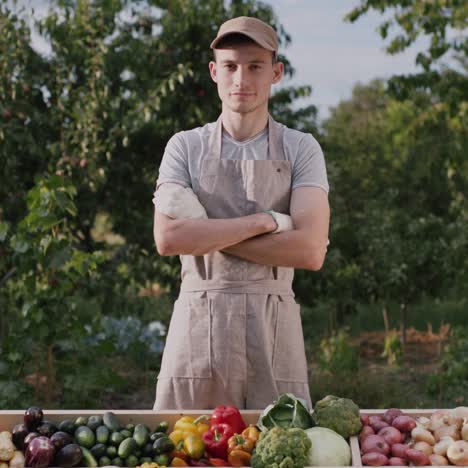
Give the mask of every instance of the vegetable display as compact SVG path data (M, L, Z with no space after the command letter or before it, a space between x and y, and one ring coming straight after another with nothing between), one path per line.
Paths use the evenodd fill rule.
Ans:
M93 468L101 466L140 468L162 468L180 466L195 466L304 468L311 461L324 460L323 447L332 447L323 437L315 439L304 431L314 426L313 418L304 401L289 393L282 395L262 412L256 425L247 426L238 407L218 405L210 414L197 417L181 414L171 428L167 421L160 421L153 430L141 423L122 424L116 415L109 410L101 415L81 416L56 422L46 420L40 407L31 407L26 410L21 424L17 424L0 445L0 456L9 457L16 465L4 466L0 458L0 468L24 468L25 464L33 468L61 467L66 468L85 466ZM337 442L332 450L345 452L344 448ZM315 440L316 450L314 459L311 452L312 440ZM15 448L13 441L17 442L20 451ZM348 449L347 442L341 439Z

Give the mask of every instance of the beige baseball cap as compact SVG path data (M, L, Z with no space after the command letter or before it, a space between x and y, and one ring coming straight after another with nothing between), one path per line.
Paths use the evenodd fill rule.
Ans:
M278 38L274 29L269 25L257 18L242 16L228 20L221 25L219 29L216 37L211 43L210 48L215 49L218 43L225 37L230 34L236 33L245 35L254 41L262 47L276 53L278 49Z

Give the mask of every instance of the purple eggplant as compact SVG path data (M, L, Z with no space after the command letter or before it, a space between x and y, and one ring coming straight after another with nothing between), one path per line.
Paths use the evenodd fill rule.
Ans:
M65 432L61 431L58 431L53 434L50 438L50 439L54 446L57 452L63 448L65 446L73 443L73 437L69 434Z
M46 468L51 465L55 455L55 448L51 440L44 436L38 436L29 442L26 450L25 457L26 466L33 468Z
M70 468L71 467L79 464L82 459L82 452L80 446L72 443L65 446L60 450L56 454L54 461L54 465L58 467Z
M42 409L38 407L32 406L27 409L24 416L24 422L29 431L31 431L35 430L38 425L43 421L43 413Z
M29 432L31 433L27 434L24 440L24 451L26 450L29 443L35 438L40 436L40 434L36 432Z
M23 424L19 424L15 425L12 431L12 440L16 448L20 450L23 450L25 437L29 434L29 432L25 424L21 423Z
M39 424L35 430L41 435L48 437L51 437L54 433L58 431L58 430L57 426L53 423L49 421L44 420Z

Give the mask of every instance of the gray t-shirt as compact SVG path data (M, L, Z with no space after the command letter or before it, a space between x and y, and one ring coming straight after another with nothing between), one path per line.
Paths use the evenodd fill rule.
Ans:
M197 192L203 155L207 153L210 134L215 131L216 123L212 122L202 127L176 133L167 143L159 171L157 186L169 182L181 184L185 187L191 187ZM291 163L292 173L292 189L305 186L313 186L321 188L328 193L329 188L324 157L321 147L312 135L289 128L283 125L283 146L285 157ZM268 130L266 129L249 139L239 142L231 137L227 132L223 131L222 154L222 159L245 160L268 160Z

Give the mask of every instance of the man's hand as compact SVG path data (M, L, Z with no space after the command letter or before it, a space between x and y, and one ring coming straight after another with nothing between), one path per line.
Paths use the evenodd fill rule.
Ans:
M208 217L205 209L191 188L186 188L176 183L163 183L157 190L153 200L157 210L161 213L173 219L207 219Z
M328 241L329 218L330 214L327 193L321 189L314 187L300 187L292 191L290 207L291 215L295 228L294 230L273 235L265 235L250 239L236 245L223 249L224 252L263 265L281 266L314 270L319 270L323 264L327 249Z
M274 219L277 225L277 227L275 231L273 231L273 235L282 232L289 231L294 229L294 225L291 216L271 210L266 211L266 212L271 214L271 215Z

